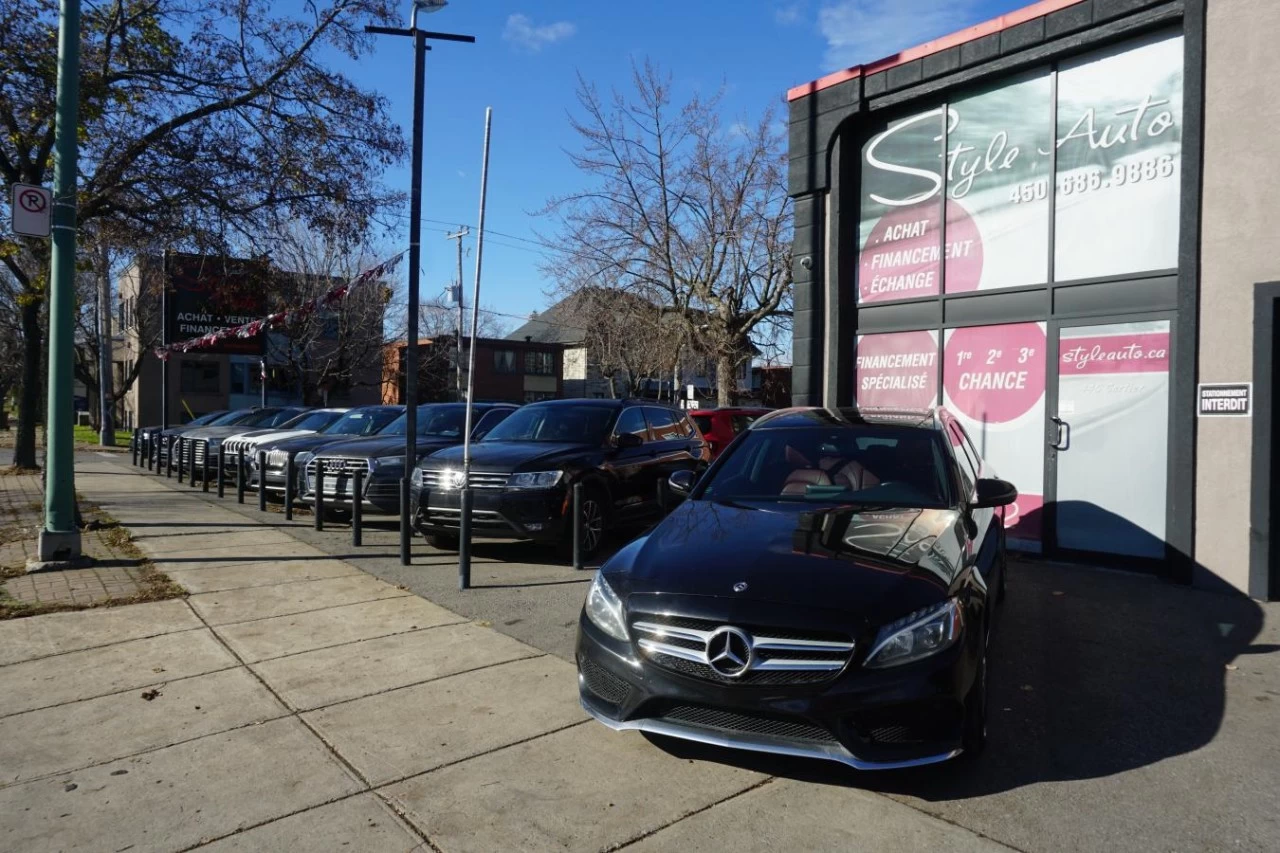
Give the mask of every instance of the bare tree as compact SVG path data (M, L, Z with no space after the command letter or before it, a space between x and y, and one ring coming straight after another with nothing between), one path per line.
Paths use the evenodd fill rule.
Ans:
M605 380L612 398L635 396L644 390L647 382L660 390L664 381L672 382L682 356L683 327L677 315L662 312L659 307L629 292L587 285L573 295L566 315L575 326L583 330L585 346L596 369Z
M633 68L633 94L614 91L607 100L580 73L577 96L583 114L570 120L582 146L570 159L590 182L591 188L550 199L545 211L556 223L555 254L545 271L570 291L603 286L629 293L680 319L686 342L715 360L719 404L730 405L735 394L735 372L751 355L757 330L790 314L792 205L786 191L782 141L769 108L755 125L739 123L725 130L719 118L720 96L704 99L696 95L683 104L673 104L670 78L648 62Z
M385 97L365 91L323 63L326 56L362 57L373 43L363 26L393 21L401 10L389 0L316 0L283 14L267 0L85 0L81 34L79 223L82 230L110 235L121 245L251 254L284 222L298 220L328 234L356 236L400 197L369 177L404 156L403 134L387 117ZM58 4L53 0L3 0L0 13L0 177L7 183L48 183L53 166ZM33 466L43 344L42 316L48 277L48 246L43 240L0 239L0 260L20 290L23 372L15 463ZM8 193L2 194L0 214L7 215Z

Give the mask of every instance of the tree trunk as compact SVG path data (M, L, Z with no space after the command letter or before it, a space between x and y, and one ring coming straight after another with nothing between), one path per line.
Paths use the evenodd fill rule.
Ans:
M35 298L22 305L21 314L24 340L23 353L22 382L18 411L18 428L15 440L14 465L20 468L36 468L36 424L38 419L41 396L41 368L43 353L40 317L41 303Z
M723 353L717 356L716 378L717 386L717 406L722 407L730 407L734 405L734 399L736 395L735 359L730 355Z

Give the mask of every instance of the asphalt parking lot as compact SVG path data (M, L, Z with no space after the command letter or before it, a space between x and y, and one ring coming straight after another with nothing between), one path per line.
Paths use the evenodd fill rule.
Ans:
M672 849L920 849L921 845L978 849L988 843L1021 850L1280 850L1274 792L1280 779L1280 606L1171 586L1140 575L1029 561L1016 563L993 660L991 744L978 760L894 773L861 774L827 763L777 759L607 731L576 713L570 662L574 628L588 578L537 549L508 544L477 546L472 591L458 591L456 555L436 553L415 539L413 566L399 566L395 529L374 521L358 549L343 524L316 533L305 518L286 526L280 514L261 515L252 499L242 506L147 476L145 491L125 459L85 455L80 465L93 473L80 487L127 525L205 614L230 606L249 609L209 629L238 643L251 626L281 621L313 631L303 643L346 631L339 614L378 607L374 623L393 625L395 610L425 598L462 621L518 639L529 652L502 650L524 668L548 666L547 674L485 682L483 707L503 720L522 707L540 721L535 733L498 746L488 738L425 775L365 770L401 736L399 749L416 756L440 730L421 728L436 699L422 687L396 687L360 700L340 700L341 714L280 694L306 720L326 720L343 734L335 748L402 817L441 850L537 847ZM389 582L376 601L282 617L273 573L293 572L314 595L346 595L347 588L364 590L361 572ZM605 789L615 798L599 809L667 799L656 822L604 821L599 832L578 826L604 820L584 802ZM415 652L396 650L391 670L398 684L440 652L424 644ZM450 723L440 745L473 738L466 721L439 711ZM304 678L305 683L359 679L341 669ZM269 663L247 665L273 684ZM261 653L308 658L291 647ZM398 635L427 643L431 630ZM582 760L593 754L610 756L604 766ZM464 823L489 813L493 826ZM490 810L504 808L514 816L497 819Z

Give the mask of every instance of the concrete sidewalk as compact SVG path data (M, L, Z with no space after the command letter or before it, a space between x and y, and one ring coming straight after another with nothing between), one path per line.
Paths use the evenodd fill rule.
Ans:
M878 794L775 778L761 771L679 757L634 735L617 735L584 720L572 665L366 574L280 531L175 493L176 485L117 464L80 458L78 488L134 532L135 541L159 568L192 592L188 599L0 622L0 850L441 850L755 850L760 849L1001 850L996 842Z

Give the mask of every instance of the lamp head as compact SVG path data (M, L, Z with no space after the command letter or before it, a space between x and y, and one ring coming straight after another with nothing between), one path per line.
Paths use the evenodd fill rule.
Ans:
M439 11L447 5L448 0L412 0L412 7L410 27L416 30L416 22L419 12L426 13L431 13Z

